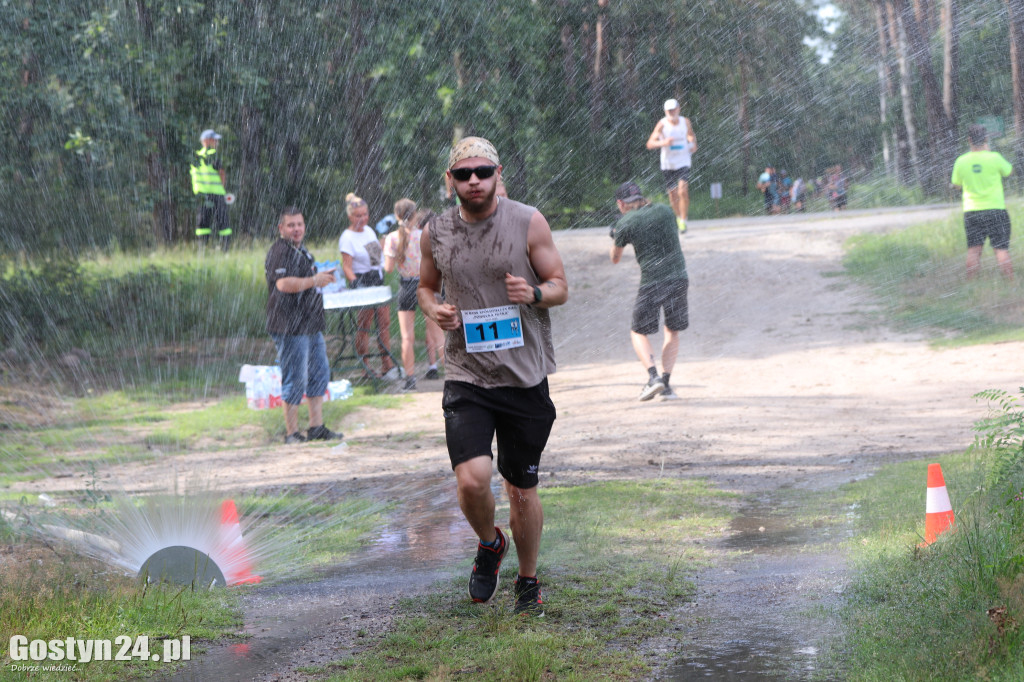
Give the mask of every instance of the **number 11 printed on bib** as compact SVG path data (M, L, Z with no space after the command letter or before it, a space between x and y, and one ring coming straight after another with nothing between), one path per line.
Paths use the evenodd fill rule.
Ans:
M492 308L462 311L462 319L467 353L488 352L524 346L521 322L518 305L506 305Z

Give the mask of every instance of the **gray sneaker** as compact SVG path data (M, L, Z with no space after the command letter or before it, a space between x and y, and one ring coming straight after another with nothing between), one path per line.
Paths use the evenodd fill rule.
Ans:
M647 401L652 399L665 391L665 386L660 378L652 378L643 388L638 399L641 401Z
M681 398L673 390L670 386L667 386L661 394L660 399L661 401L665 401L680 400Z
M402 370L395 366L382 375L382 379L391 382L395 382L402 378L403 374Z

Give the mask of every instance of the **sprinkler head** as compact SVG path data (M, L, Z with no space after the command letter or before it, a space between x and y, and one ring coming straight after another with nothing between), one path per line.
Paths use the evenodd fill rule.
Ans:
M226 582L223 572L207 554L190 547L177 545L166 547L157 551L145 561L140 569L138 577L144 581L166 582L181 585L191 585L198 588L215 587L224 587Z

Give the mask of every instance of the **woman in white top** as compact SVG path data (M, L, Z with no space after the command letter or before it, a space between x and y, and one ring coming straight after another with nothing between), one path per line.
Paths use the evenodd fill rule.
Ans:
M339 249L342 255L342 266L350 288L361 288L384 285L382 266L382 248L373 229L368 228L369 214L366 202L353 193L346 195L346 210L350 225L342 234L339 240ZM364 308L357 314L356 350L368 372L368 333L372 323L376 319L378 343L381 349L382 377L391 380L398 380L399 372L392 362L390 355L390 305L386 304L373 308Z
M401 199L395 205L395 214L398 219L399 229L386 235L384 247L384 268L386 273L397 269L400 276L401 286L398 298L398 316L402 340L402 362L406 375L404 390L410 391L416 388L414 369L415 317L421 258L420 241L423 227L435 215L429 210L416 211L416 203L409 199ZM425 337L429 367L424 379L438 379L438 362L444 343L444 334L434 321L425 316Z

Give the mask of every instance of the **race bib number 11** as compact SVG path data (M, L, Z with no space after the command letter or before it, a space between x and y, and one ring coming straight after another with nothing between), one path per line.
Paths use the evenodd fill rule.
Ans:
M518 304L485 309L461 311L467 353L487 352L524 346L521 321Z

